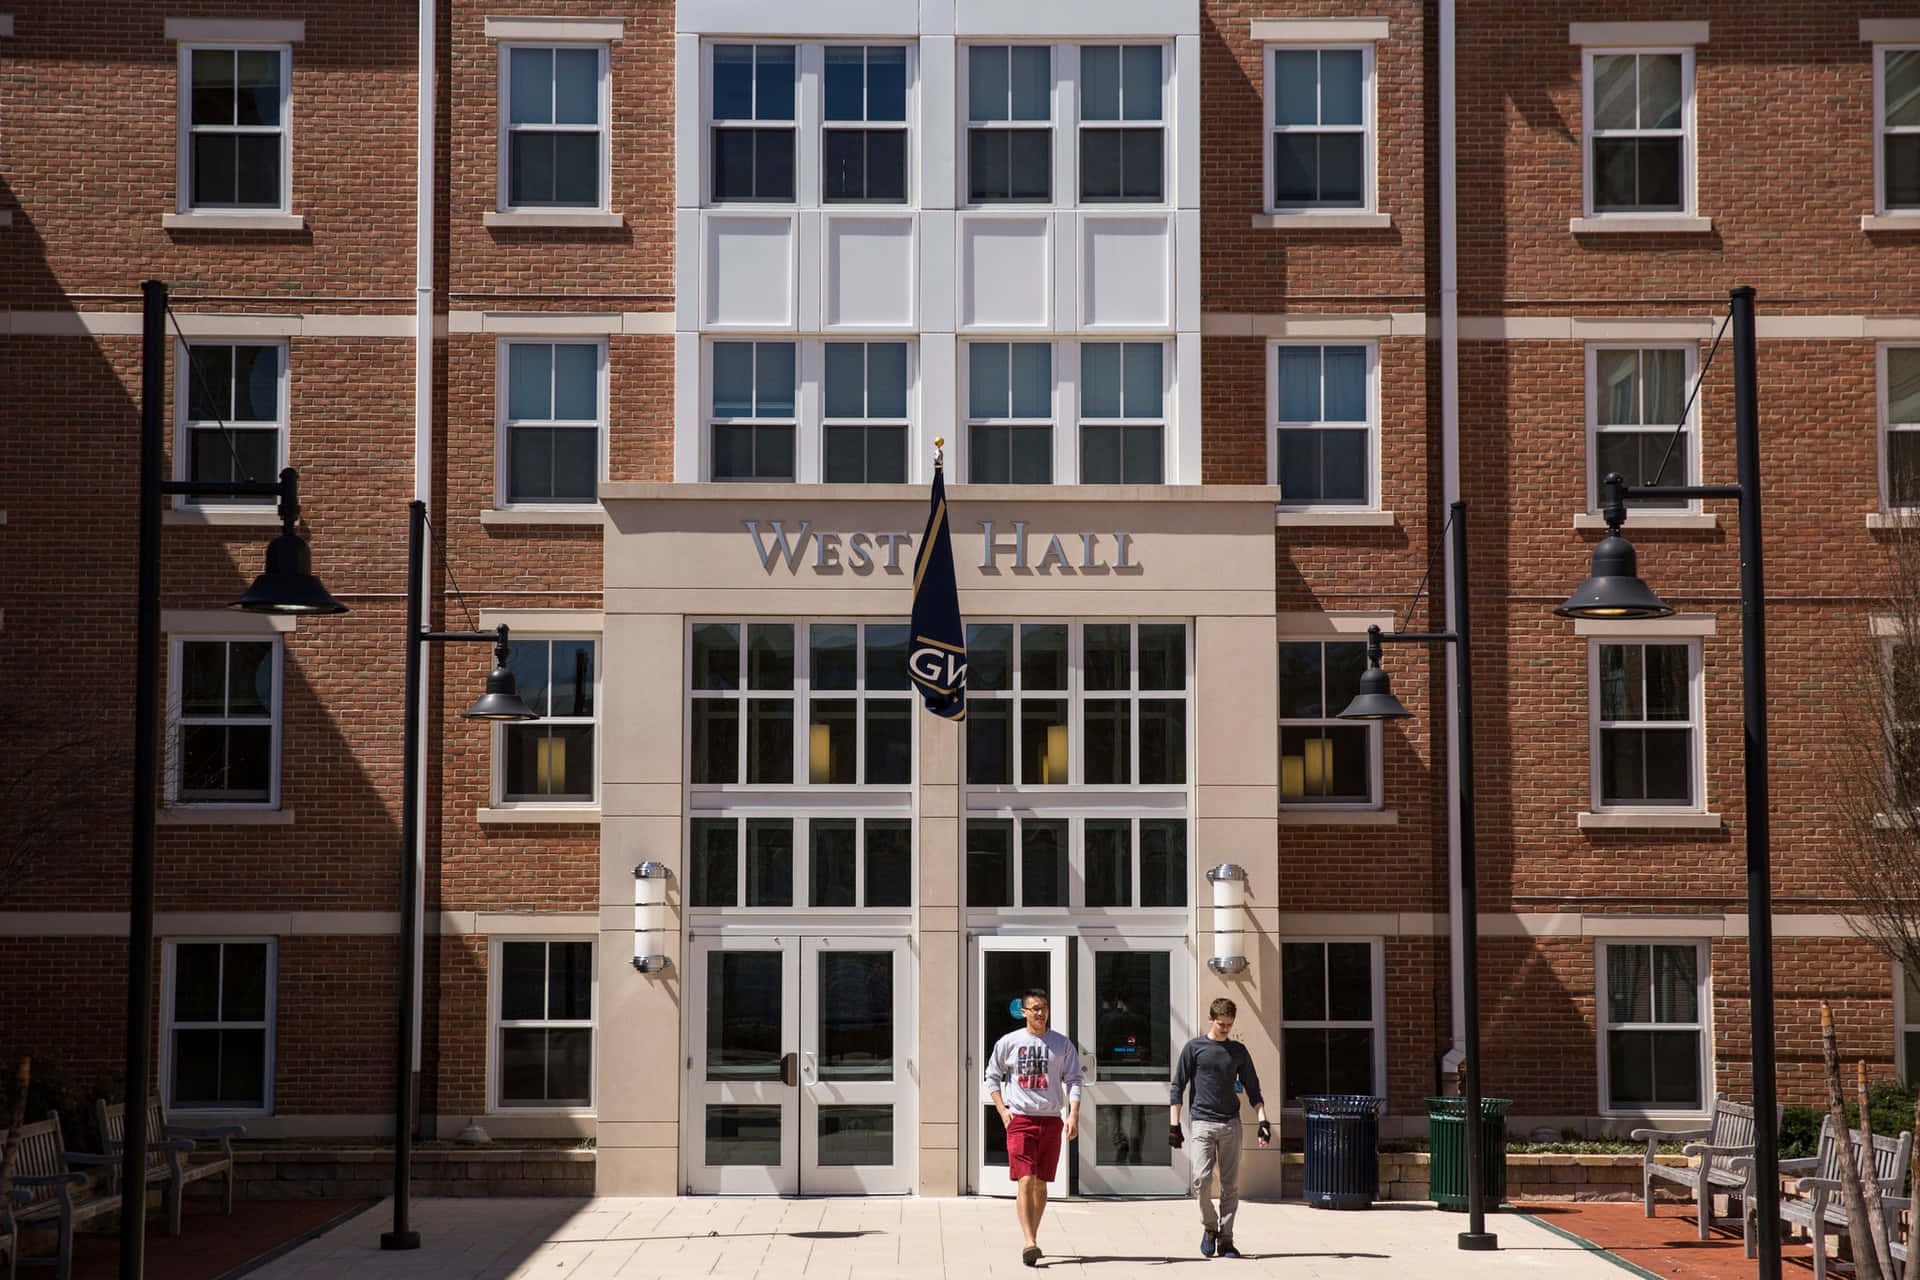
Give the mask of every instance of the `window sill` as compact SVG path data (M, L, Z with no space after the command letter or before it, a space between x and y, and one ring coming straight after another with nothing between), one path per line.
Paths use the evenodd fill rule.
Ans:
M1386 213L1314 211L1252 214L1251 225L1253 229L1311 231L1315 230L1388 229L1392 224L1391 215Z
M1650 829L1679 830L1719 830L1723 824L1720 814L1695 811L1650 811L1628 812L1611 811L1602 813L1582 812L1577 815L1578 827L1585 830Z
M295 824L295 812L290 809L256 809L235 807L228 809L211 806L174 806L157 809L156 824L164 826L202 826L225 825L288 826Z
M518 526L543 525L602 525L607 521L604 509L596 503L573 508L540 508L518 507L489 509L481 512L480 520L483 525Z
M1920 510L1908 510L1906 511L1880 512L1867 513L1865 517L1865 526L1871 530L1911 529L1920 526Z
M599 826L601 819L599 806L525 806L482 807L476 811L477 820L484 825L521 824L576 824Z
M1397 522L1397 516L1393 511L1329 510L1316 511L1306 510L1278 510L1275 516L1275 527L1393 527Z
M1295 809L1283 807L1278 812L1279 824L1285 826L1395 826L1399 821L1397 811L1381 809Z
M1880 214L1863 214L1860 219L1860 230L1867 233L1882 232L1920 232L1920 211L1911 211Z
M1608 214L1569 219L1569 232L1575 234L1701 234L1713 231L1711 218L1680 214Z
M1703 512L1662 511L1634 512L1630 510L1626 526L1634 530L1709 530L1718 528L1716 513ZM1573 517L1573 527L1577 530L1604 530L1608 527L1604 517L1593 513L1580 513Z
M619 211L573 210L552 210L548 211L493 211L483 214L483 225L489 228L512 229L617 229L624 226L624 217Z
M162 510L162 525L191 526L214 526L269 529L278 529L282 523L275 508L176 507Z
M305 231L305 216L279 213L256 213L236 212L224 213L202 212L163 214L162 225L165 230L216 231Z

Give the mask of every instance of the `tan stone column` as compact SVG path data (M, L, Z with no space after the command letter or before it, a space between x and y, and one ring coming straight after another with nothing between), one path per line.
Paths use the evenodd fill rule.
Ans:
M965 1008L964 939L960 931L959 862L964 846L958 805L963 725L930 716L916 706L920 753L918 808L919 883L920 903L916 944L919 973L917 1012L918 1033L917 1072L919 1122L918 1189L920 1195L951 1196L961 1193L961 1098L963 1089Z

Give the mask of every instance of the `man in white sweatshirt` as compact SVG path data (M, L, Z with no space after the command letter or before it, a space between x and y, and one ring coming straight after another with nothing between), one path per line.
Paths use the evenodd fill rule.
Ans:
M1046 990L1032 987L1021 996L1025 1026L1002 1037L994 1047L986 1066L985 1083L1006 1130L1010 1177L1017 1183L1016 1210L1024 1238L1022 1262L1036 1267L1043 1253L1037 1245L1037 1231L1047 1202L1047 1186L1056 1173L1062 1141L1076 1138L1083 1074L1077 1050L1068 1037L1048 1029L1050 1006Z

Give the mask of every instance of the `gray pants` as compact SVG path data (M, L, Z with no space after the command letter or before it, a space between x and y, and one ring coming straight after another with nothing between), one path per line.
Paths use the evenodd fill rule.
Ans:
M1242 1141L1242 1123L1236 1119L1230 1122L1192 1121L1186 1144L1190 1159L1193 1191L1198 1202L1204 1229L1215 1232L1222 1240L1232 1240L1236 1213L1239 1201L1238 1174ZM1219 1205L1217 1215L1210 1191L1216 1170L1219 1182Z

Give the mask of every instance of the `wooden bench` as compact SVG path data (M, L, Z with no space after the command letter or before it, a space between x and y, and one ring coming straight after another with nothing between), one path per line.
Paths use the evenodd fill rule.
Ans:
M1630 1138L1647 1141L1643 1162L1643 1201L1645 1217L1654 1218L1653 1179L1658 1178L1681 1184L1692 1190L1698 1213L1698 1238L1710 1239L1714 1194L1719 1193L1742 1198L1746 1194L1747 1172L1729 1164L1736 1157L1751 1157L1755 1123L1753 1109L1715 1094L1708 1127L1681 1131L1634 1129ZM1705 1139L1687 1142L1682 1153L1699 1161L1689 1166L1669 1166L1658 1163L1658 1145L1663 1141L1681 1141L1689 1139Z
M230 1139L245 1134L243 1125L196 1127L168 1123L159 1096L151 1096L147 1108L147 1185L163 1187L166 1194L166 1215L171 1236L181 1235L185 1189L192 1183L217 1176L223 1177L223 1209L230 1216L233 1208L233 1156ZM125 1104L96 1101L96 1116L107 1154L115 1159L115 1181L124 1147ZM188 1158L196 1149L196 1140L218 1140L221 1155L209 1160L193 1161Z
M73 1254L73 1232L77 1226L119 1210L118 1197L96 1193L88 1175L73 1166L109 1166L112 1157L67 1151L58 1114L53 1112L46 1121L21 1127L13 1181L15 1193L11 1202L0 1202L6 1233L14 1238L14 1248L9 1252L5 1280L12 1280L21 1262L49 1262L56 1267L56 1280L70 1280ZM17 1258L20 1229L49 1225L57 1229L57 1256L51 1260ZM5 1132L0 1130L0 1142L4 1142Z
M1837 1144L1830 1115L1823 1119L1815 1156L1778 1162L1781 1174L1802 1173L1794 1186L1804 1199L1783 1199L1778 1210L1782 1220L1805 1230L1810 1238L1815 1280L1825 1280L1827 1268L1825 1241L1829 1226L1846 1230L1849 1222L1841 1187ZM1900 1210L1907 1203L1901 1198L1913 1142L1912 1132L1903 1132L1896 1138L1877 1134L1873 1139L1874 1172L1883 1192L1883 1210L1890 1242L1897 1239ZM1750 1194L1745 1201L1745 1236L1747 1257L1756 1257L1754 1199ZM1857 1169L1862 1167L1863 1155L1860 1131L1849 1130ZM1737 1161L1750 1176L1753 1170L1751 1159ZM1895 1256L1903 1261L1906 1249L1898 1246Z

